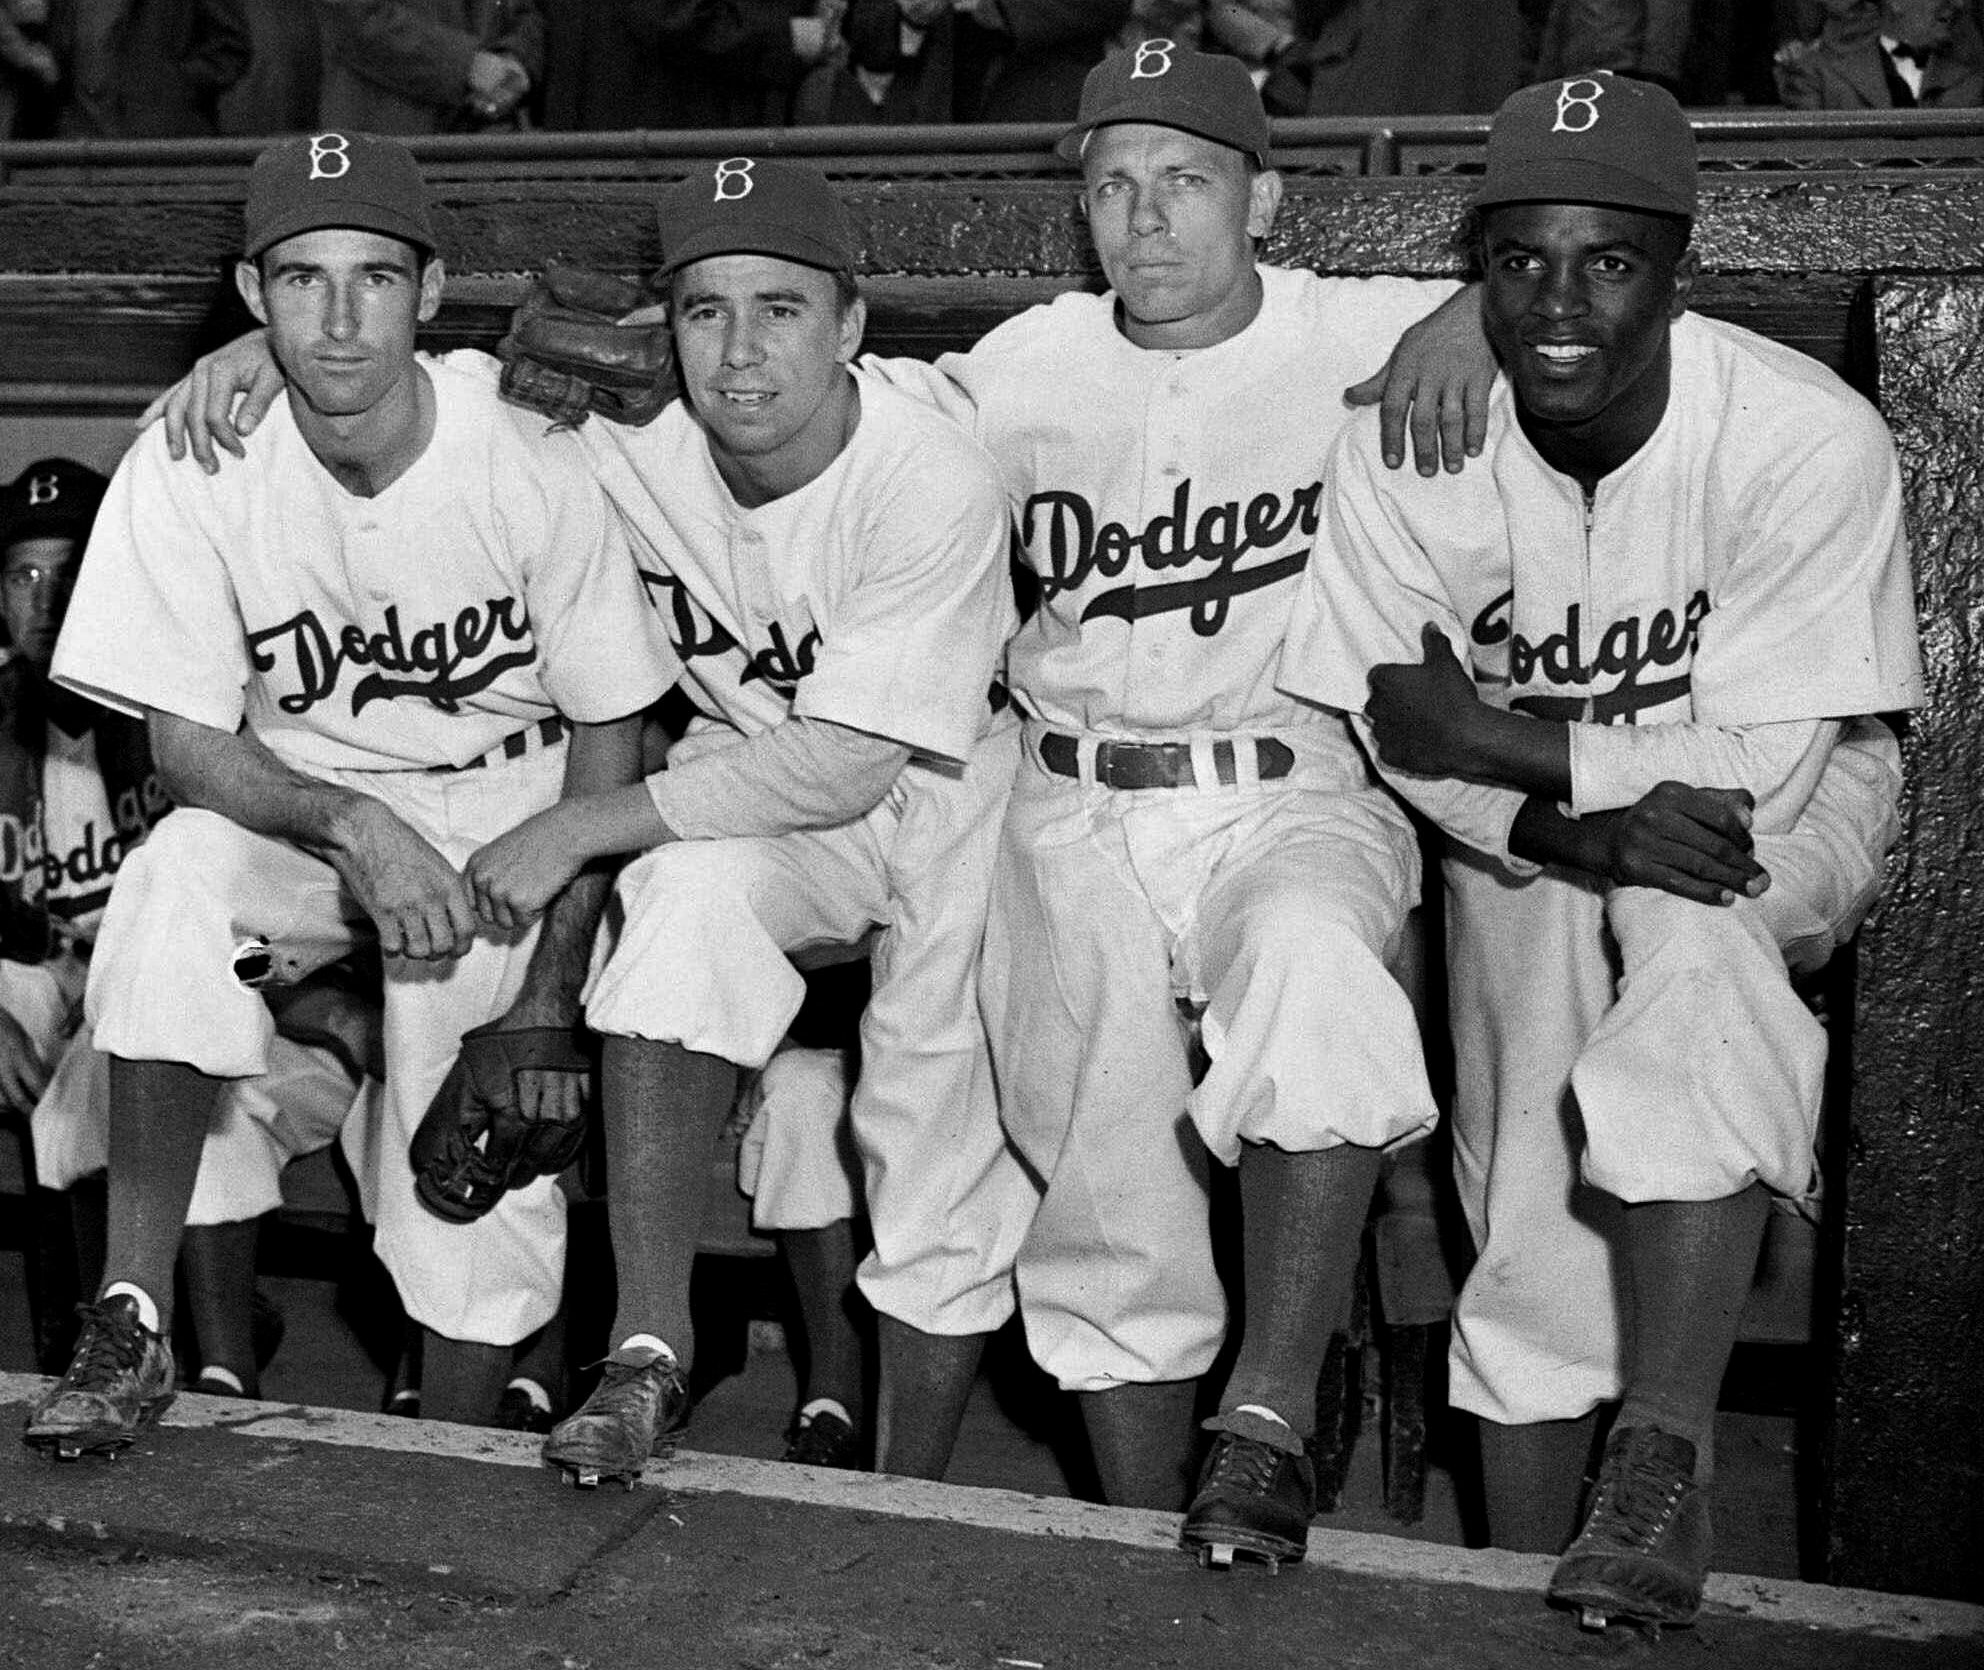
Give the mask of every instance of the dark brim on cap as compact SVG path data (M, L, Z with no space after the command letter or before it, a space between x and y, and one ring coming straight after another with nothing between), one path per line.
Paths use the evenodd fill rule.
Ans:
M364 204L347 199L338 203L334 210L300 206L258 228L251 247L245 251L247 260L255 261L271 247L291 237L315 230L344 229L367 231L398 238L431 256L437 248L431 227L396 206Z
M1161 116L1152 113L1142 101L1130 98L1079 122L1056 142L1053 152L1064 161L1080 164L1088 137L1097 129L1109 125L1134 124L1171 127L1231 148L1251 157L1259 168L1266 169L1270 160L1265 142L1255 145L1236 139L1231 132L1231 121L1227 113L1173 100Z
M691 233L680 245L668 251L656 275L662 279L695 262L722 255L755 254L783 259L829 272L851 274L855 268L851 254L825 240L815 239L795 229L761 227L739 231L721 226L709 226Z
M1573 203L1625 208L1692 219L1698 206L1692 192L1684 196L1627 171L1591 159L1527 157L1509 160L1505 167L1493 169L1472 200L1474 208L1483 208L1517 202Z

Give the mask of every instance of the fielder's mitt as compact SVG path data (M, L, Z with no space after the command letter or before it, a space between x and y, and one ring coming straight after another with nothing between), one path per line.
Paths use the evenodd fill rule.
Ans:
M524 1186L539 1176L558 1176L580 1156L588 1125L584 1115L569 1124L530 1117L523 1111L519 1077L525 1071L591 1074L593 1060L574 1029L554 1027L503 1028L494 1021L465 1032L457 1059L432 1101L408 1149L419 1199L432 1213L452 1223L471 1223L483 1217L509 1189Z
M595 411L615 422L638 426L651 421L677 391L668 327L661 323L620 325L618 319L656 299L634 281L575 268L548 267L512 318L510 330L496 348L503 365L501 391L507 398L575 426Z

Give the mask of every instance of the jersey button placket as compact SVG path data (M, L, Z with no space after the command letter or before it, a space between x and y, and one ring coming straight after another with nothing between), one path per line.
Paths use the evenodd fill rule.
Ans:
M382 560L381 532L377 521L366 515L346 525L343 554L348 590L354 605L354 619L361 617L360 604L386 605L394 596L388 564Z

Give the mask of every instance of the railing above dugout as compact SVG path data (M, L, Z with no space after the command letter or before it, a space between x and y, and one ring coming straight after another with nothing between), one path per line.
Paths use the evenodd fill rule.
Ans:
M756 154L805 158L835 177L886 177L894 180L1052 177L1069 171L1052 153L1059 125L989 125L522 133L417 138L410 146L440 177L463 180L518 172L588 178L666 179L690 159ZM1761 108L1691 113L1705 170L1779 172L1813 168L1972 168L1984 166L1984 110L1806 113ZM1314 118L1281 120L1274 124L1276 166L1295 176L1400 177L1478 173L1488 128L1486 115L1395 118ZM0 180L18 183L226 177L246 167L266 140L239 138L210 140L0 142Z

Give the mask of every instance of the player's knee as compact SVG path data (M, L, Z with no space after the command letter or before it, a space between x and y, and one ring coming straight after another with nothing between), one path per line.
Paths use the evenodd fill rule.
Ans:
M234 827L212 814L181 811L164 819L157 830L124 861L114 884L92 963L92 986L109 989L119 983L117 972L146 983L159 976L182 981L197 971L211 980L237 934L225 879L208 866L203 849L205 838L216 824L227 830Z
M630 927L660 914L678 925L694 925L694 932L727 935L752 908L751 867L740 850L744 843L710 840L669 843L644 855L622 871L617 887Z
M124 859L115 884L123 914L208 908L226 909L222 901L226 879L233 869L230 858L239 827L220 815L197 808L181 808L162 820L145 840Z
M1705 905L1646 888L1616 891L1607 902L1607 919L1620 946L1627 972L1658 970L1711 983L1736 980L1741 970L1782 971L1782 957L1769 924L1755 903L1744 899L1727 906Z
M1266 981L1285 994L1285 1001L1301 1001L1302 992L1323 993L1339 989L1343 980L1357 973L1375 971L1384 961L1385 940L1384 923L1360 921L1356 912L1344 909L1340 901L1314 893L1289 891L1246 912L1239 923L1245 944L1236 962L1247 969L1249 985Z

